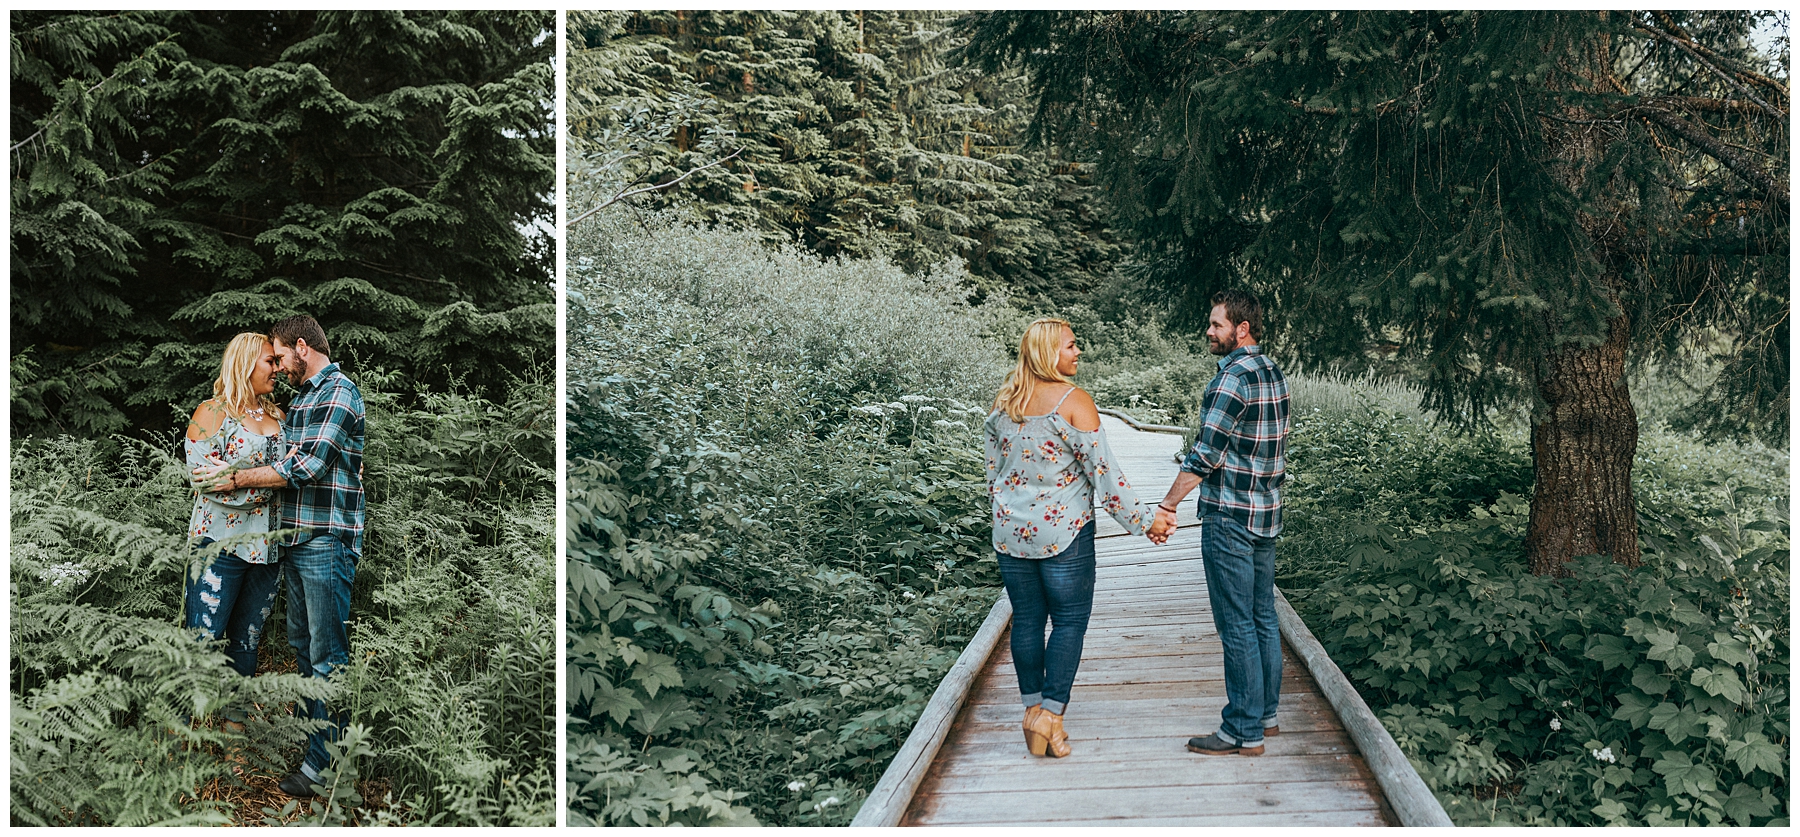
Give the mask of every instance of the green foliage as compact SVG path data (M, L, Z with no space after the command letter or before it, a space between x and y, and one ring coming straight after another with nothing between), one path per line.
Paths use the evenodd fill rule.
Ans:
M1576 562L1566 580L1529 575L1522 562L1530 463L1522 437L1449 437L1396 414L1367 410L1295 414L1281 583L1459 824L1656 825L1780 825L1787 819L1789 594L1786 456L1759 446L1721 447L1656 428L1646 433L1635 472L1646 565L1629 570L1595 555Z
M415 393L414 408L382 388L400 377L374 372L359 377L368 407L367 483L370 525L352 593L352 662L328 683L290 673L292 665L278 610L267 623L259 675L243 679L225 667L223 653L179 628L189 494L181 461L138 441L24 438L12 450L12 567L13 816L16 824L135 824L245 821L256 814L197 797L209 783L239 784L231 760L265 775L291 771L310 723L292 717L287 704L300 697L323 697L348 710L354 723L338 747L347 755L326 775L327 799L267 815L282 820L329 824L553 825L554 712L553 407L547 380L515 380L502 403L464 392ZM362 799L370 780L386 785L386 800Z
M637 199L653 206L691 204L706 219L759 230L770 243L797 242L823 255L887 256L915 273L951 258L962 258L981 287L1024 296L1058 295L1099 282L1121 252L1097 214L1104 197L1089 186L1087 167L1054 153L1021 148L1030 102L1022 72L981 73L955 59L966 39L951 27L959 13L939 11L606 11L570 13L571 180L577 185L623 155L633 157L627 182L660 185L719 158L726 147L742 153L727 165L696 172L678 187ZM651 146L623 142L632 125L667 127Z
M404 372L409 386L446 384L454 364L486 398L503 397L507 370L547 361L553 344L551 238L553 166L551 12L16 12L11 17L13 161L11 294L14 355L31 365L11 394L15 428L93 435L165 426L170 409L206 398L222 344L239 331L260 331L292 312L312 314L325 326L336 358Z
M969 400L993 384L1004 354L976 336L998 312L957 302L956 274L915 279L883 261L822 260L794 249L767 250L749 233L602 216L572 244L569 344L569 822L600 825L721 824L846 824L992 602L997 584L987 545L985 478Z

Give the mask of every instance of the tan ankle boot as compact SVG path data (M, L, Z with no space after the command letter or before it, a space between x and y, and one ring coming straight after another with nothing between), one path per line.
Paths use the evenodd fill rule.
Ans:
M1049 719L1048 740L1047 754L1053 757L1060 758L1070 755L1071 749L1067 741L1067 736L1062 724L1063 716L1044 710L1041 717Z
M1039 725L1043 723L1040 719L1045 713L1041 705L1034 705L1027 708L1024 716L1022 727L1028 751L1031 755L1038 756L1044 755L1049 742L1047 732L1039 732Z

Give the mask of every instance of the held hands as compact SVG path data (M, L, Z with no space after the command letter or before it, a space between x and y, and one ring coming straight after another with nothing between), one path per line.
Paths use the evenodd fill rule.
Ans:
M1160 545L1166 543L1170 536L1175 531L1177 524L1176 514L1159 506L1155 513L1155 519L1146 536L1153 542Z

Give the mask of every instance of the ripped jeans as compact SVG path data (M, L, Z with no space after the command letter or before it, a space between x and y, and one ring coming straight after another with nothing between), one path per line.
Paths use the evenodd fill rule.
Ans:
M281 578L279 565L249 563L230 553L221 551L202 571L198 579L187 579L184 609L184 627L203 630L208 639L227 639L225 650L230 668L245 676L254 675L257 665L257 651L265 622L273 606Z

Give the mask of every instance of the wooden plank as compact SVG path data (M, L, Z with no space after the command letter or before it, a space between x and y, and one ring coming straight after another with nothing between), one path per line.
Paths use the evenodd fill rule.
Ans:
M1182 753L1184 757L1151 759L1129 764L1094 764L1071 759L1034 759L1008 763L960 764L937 774L942 783L953 786L958 794L1039 789L1075 785L1097 788L1121 788L1167 786L1194 786L1326 781L1338 780L1347 774L1345 761L1356 757L1350 754L1304 755L1252 758L1228 757L1208 758Z
M1152 758L1171 758L1247 760L1254 758L1271 758L1270 753L1281 755L1333 755L1356 752L1353 743L1347 735L1337 730L1287 733L1265 740L1265 755L1257 757L1237 756L1206 756L1189 753L1184 749L1187 739L1212 731L1218 721L1195 718L1182 734L1145 737L1121 737L1119 732L1100 725L1067 725L1073 757L1085 763L1123 763ZM953 739L947 740L939 750L940 759L961 764L995 764L1039 759L1027 754L1022 736L1015 727L999 735L981 727L960 727Z
M1148 812L1128 819L1101 820L1095 819L1072 819L1055 821L1055 825L1061 827L1101 828L1126 826L1223 828L1228 827L1357 827L1384 826L1390 824L1380 811L1353 811L1349 812L1285 812L1265 814L1171 817ZM905 825L927 824L908 821Z
M914 802L915 822L939 825L1035 822L1048 824L1072 813L1082 819L1127 819L1147 811L1186 810L1225 815L1284 812L1337 812L1379 809L1371 794L1371 783L1365 780L1341 780L1328 782L1241 784L1232 786L1229 793L1219 793L1214 787L1090 788L1065 788L977 794L922 793Z

